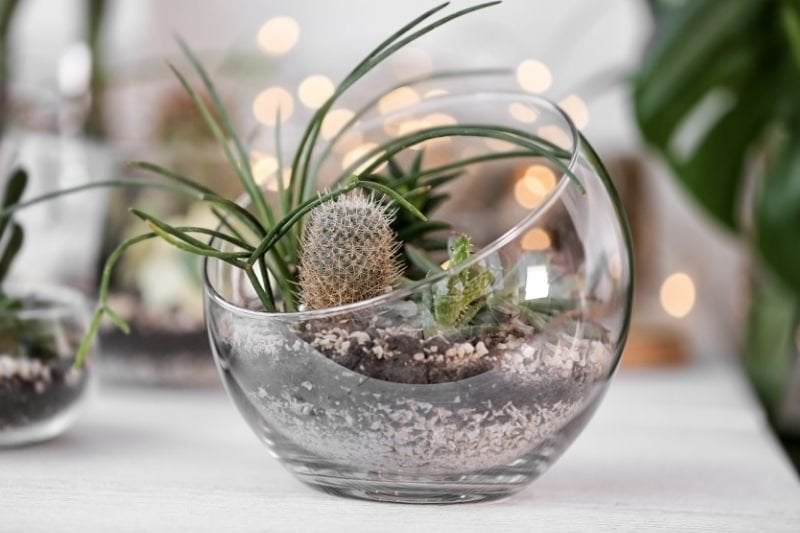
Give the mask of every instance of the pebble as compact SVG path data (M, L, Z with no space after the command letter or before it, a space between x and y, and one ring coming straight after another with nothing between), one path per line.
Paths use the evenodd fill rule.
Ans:
M42 382L45 386L51 382L51 372L49 367L45 365L38 359L32 359L25 357L12 357L8 355L0 355L0 378L9 378L16 377L24 381L34 383Z

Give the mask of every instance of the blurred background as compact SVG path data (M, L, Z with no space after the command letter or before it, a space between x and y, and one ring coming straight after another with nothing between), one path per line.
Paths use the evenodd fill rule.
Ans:
M600 152L623 196L635 240L637 277L634 323L624 365L662 370L724 359L743 368L788 447L796 446L800 432L800 340L796 249L800 249L800 164L792 147L798 123L790 94L799 94L796 71L800 69L800 22L790 2L743 0L737 3L624 0L615 2L506 0L501 6L449 26L407 47L358 86L364 95L438 70L508 66L523 89L545 95L559 103ZM200 55L218 81L239 129L251 138L253 172L265 188L276 187L275 110L280 107L284 139L290 149L305 122L362 55L405 21L437 2L414 0L401 2L281 0L1 0L0 56L3 169L20 160L31 169L31 194L91 181L132 176L124 162L141 158L169 165L235 196L237 185L191 104L167 68L164 59L181 64L174 36L180 33ZM106 331L102 340L105 371L110 381L165 386L211 386L216 380L203 325L198 264L159 242L130 253L115 276L113 302L135 325L131 338ZM174 220L192 221L207 215L191 205L160 196L104 191L66 199L26 212L23 219L31 236L15 271L17 280L72 284L92 295L109 244L138 229L126 210L135 201ZM389 109L412 104L441 88L429 87L426 93L406 87L381 104ZM359 152L361 139L350 139L343 160Z

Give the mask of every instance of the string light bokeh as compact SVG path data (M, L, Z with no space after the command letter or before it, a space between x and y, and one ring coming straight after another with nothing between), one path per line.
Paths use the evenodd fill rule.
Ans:
M300 105L312 111L320 108L335 90L335 81L323 74L306 74L293 90L278 86L264 88L253 101L253 114L262 126L274 127L278 109L283 123L289 121ZM399 112L418 104L423 100L447 95L449 90L439 87L428 87L423 90L410 86L402 86L379 99L376 110L384 116L383 129L390 136L407 135L426 128L457 124L455 118L443 113L432 113L422 116L407 116ZM342 128L354 118L354 111L346 107L338 107L331 110L321 126L320 135L326 141L336 140L332 150L341 156L341 169L347 169L375 147L375 143L365 141L362 133L356 130L342 133ZM266 55L283 60L298 46L302 32L300 23L292 17L278 16L266 20L259 29L257 37L258 46ZM532 209L538 207L556 185L557 178L553 170L544 165L528 165L517 170L517 177L513 184L514 199L521 208ZM675 272L664 279L660 288L659 303L664 312L677 319L687 316L693 308L696 297L693 279L683 272ZM388 70L392 79L400 83L434 73L435 60L427 50L413 46L402 50L390 61ZM540 58L528 57L520 60L514 69L514 77L519 87L527 92L551 96L556 81L550 66ZM508 113L515 120L561 148L570 149L574 140L560 127L548 124L538 125L539 112L531 106L520 102L508 104ZM578 130L586 130L590 121L590 109L585 99L575 93L558 98L558 104ZM277 160L273 154L259 153L252 161L254 175L258 182L270 190L275 190L277 181ZM553 245L550 235L544 228L535 228L523 236L523 247L529 250L544 250ZM513 144L499 139L484 139L481 143L494 152L514 150ZM412 148L416 150L442 147L448 141L434 139ZM468 147L461 156L468 157L467 151L472 150L474 155L480 155L481 151ZM473 174L480 171L471 166L466 172ZM361 165L358 170L364 169L368 162Z

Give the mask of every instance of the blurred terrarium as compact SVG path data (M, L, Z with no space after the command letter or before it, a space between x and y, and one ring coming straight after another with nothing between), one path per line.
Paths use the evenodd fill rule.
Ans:
M168 385L206 385L216 381L216 373L207 346L207 336L203 322L202 287L198 259L160 242L147 242L125 256L113 280L111 303L131 325L131 335L120 334L115 328L106 328L102 333L104 349L109 356L103 360L104 375L118 381ZM193 176L198 183L216 186L224 196L237 197L241 191L225 160L216 152L214 142L191 100L182 92L165 94L154 129L148 136L152 139L141 148L131 147L128 152L144 152L179 173ZM174 225L213 225L214 219L200 202L178 195L166 195L156 190L122 188L114 192L105 237L107 252L119 241L147 230L145 222L130 219L126 210L133 203L145 205ZM134 175L137 169L125 169L125 179L142 179Z
M88 308L79 293L63 287L28 287L9 284L6 279L10 267L23 244L24 231L6 210L18 204L27 185L27 174L22 170L17 170L7 180L2 202L3 215L0 215L0 447L21 445L52 438L66 429L75 419L90 382L92 362L89 358L80 368L73 367L74 356L88 325Z
M338 99L376 66L408 44L448 22L499 3L490 1L437 17L447 3L428 10L382 42L349 73L311 119L291 156L284 159L279 108L275 118L275 140L278 178L274 195L259 187L250 164L250 148L239 134L210 75L190 49L179 42L209 98L203 97L179 69L170 67L193 101L247 194L241 203L181 173L150 163L132 163L162 179L137 182L139 186L170 191L205 204L214 224L173 223L136 208L131 212L148 225L148 232L126 238L110 255L103 271L97 310L75 362L80 367L104 316L125 330L127 324L114 310L108 293L113 268L128 249L157 238L204 259L205 317L215 359L228 392L257 435L292 472L308 484L334 493L377 500L419 502L459 502L501 497L521 489L550 466L583 428L598 404L617 365L628 327L632 277L628 234L615 192L595 152L557 105L507 84L506 70L435 73L410 82L419 86L449 80L453 89L383 115L375 112L378 101L398 86L367 100L325 145L319 135ZM455 203L458 184L467 180L492 190L500 212L470 211L470 203ZM353 132L365 142L343 158L337 148ZM136 179L96 185L137 186Z
M216 384L216 371L209 351L202 313L202 282L199 273L199 260L159 242L151 242L142 245L124 258L114 276L111 291L113 305L131 324L131 335L122 335L114 328L103 329L102 338L105 354L102 362L104 375L117 381L179 386ZM207 186L213 186L221 195L234 198L242 193L240 186L191 98L172 77L163 75L163 62L143 61L141 65L118 65L108 68L105 95L109 142L120 147L127 158L140 158L145 154L148 159ZM104 253L110 252L118 241L146 230L146 223L128 216L129 205L147 205L149 210L177 225L210 225L209 213L193 199L144 189L122 189L112 192L111 207L106 227ZM247 55L232 51L220 60L213 52L204 55L215 59L215 73L229 82L220 89L227 95L226 100L246 99L269 71L262 62L244 73L244 66L252 66ZM124 179L143 179L140 170L126 167L119 175ZM197 89L208 105L210 96Z

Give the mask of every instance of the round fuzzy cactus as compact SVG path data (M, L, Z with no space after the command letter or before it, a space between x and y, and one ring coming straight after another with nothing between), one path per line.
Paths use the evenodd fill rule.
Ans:
M385 205L357 191L322 204L311 211L304 230L299 267L299 294L302 302L308 309L321 309L365 300L387 292L401 275L401 269L397 260L397 255L400 245L391 226L395 213L386 209Z

